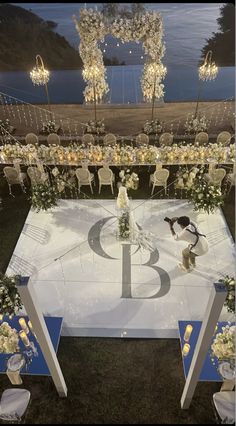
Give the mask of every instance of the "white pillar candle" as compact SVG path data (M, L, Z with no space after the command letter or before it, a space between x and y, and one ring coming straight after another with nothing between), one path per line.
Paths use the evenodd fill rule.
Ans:
M23 331L27 334L29 333L29 329L24 318L20 318L19 321L18 321Z
M20 330L19 335L22 341L26 347L29 347L30 345L29 339L28 338L25 332L26 331Z
M187 356L190 350L190 345L187 343L185 343L182 350L182 354L183 356Z
M189 341L193 328L191 324L188 324L186 327L184 336L184 340L187 342Z

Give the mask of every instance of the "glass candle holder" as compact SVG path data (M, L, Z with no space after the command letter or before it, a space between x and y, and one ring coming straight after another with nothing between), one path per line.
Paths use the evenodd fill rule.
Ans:
M187 343L185 343L182 350L182 354L183 356L187 356L190 350L190 345Z
M186 327L184 336L184 340L187 342L189 341L193 328L194 327L190 324L189 323Z

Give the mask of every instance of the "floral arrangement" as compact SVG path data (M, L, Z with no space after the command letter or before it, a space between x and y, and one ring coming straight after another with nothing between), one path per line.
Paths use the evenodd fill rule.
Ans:
M125 170L121 170L119 174L119 176L121 179L121 184L127 188L127 190L131 189L136 190L138 189L139 179L138 175L136 173L132 172L131 174L129 169Z
M19 339L19 338L16 330L10 327L10 326L7 322L3 322L0 326L0 353L14 353L19 351L19 345L18 347Z
M39 145L38 147L29 144L23 145L17 144L5 144L0 147L0 158L3 164L11 161L16 158L22 159L22 164L27 164L35 159L41 160L46 164L71 164L75 165L80 164L83 159L88 160L90 164L100 164L109 157L109 160L116 164L130 164L130 165L143 163L152 164L156 164L157 159L163 163L169 164L174 163L195 164L201 162L213 162L222 164L225 162L233 162L234 144L229 147L225 147L214 144L198 147L191 144L187 145L179 145L175 144L160 148L153 146L142 145L138 146L121 146L117 143L114 147L96 145L96 146L85 147L84 145L72 144L66 147L60 146L51 146Z
M194 211L198 211L202 209L209 214L214 212L215 208L220 207L223 203L223 195L220 187L212 185L204 180L203 173L202 169L199 174L195 180L194 185L189 192L188 201L194 203Z
M46 183L40 183L40 184L32 186L32 193L31 197L32 207L36 209L37 213L41 210L45 210L46 211L58 205L57 204L57 203L59 196L58 190L53 186L51 186Z
M70 187L71 188L75 185L76 181L75 174L75 170L69 170L68 172L64 170L61 173L57 167L54 167L51 172L54 177L56 187L58 192L60 193L64 191L66 187Z
M162 126L161 122L157 119L149 121L147 120L144 125L143 128L144 133L148 134L154 134L161 133L162 131Z
M118 238L121 239L125 239L125 240L129 239L130 235L130 228L129 221L130 223L129 211L125 211L127 212L122 212L121 216L118 219Z
M196 133L204 131L207 131L207 128L209 123L207 120L205 115L200 115L196 117L195 118L193 114L185 123L184 127L187 133Z
M43 123L43 127L41 133L44 134L48 135L48 134L52 133L56 133L56 124L55 122L50 120L50 121L46 122L48 123Z
M152 11L143 14L135 13L131 19L120 18L111 20L108 23L102 13L89 8L80 10L80 18L78 21L75 15L73 19L80 38L79 52L84 64L83 77L87 84L84 91L85 101L90 102L94 100L94 84L98 100L102 99L109 89L106 80L106 70L104 66L102 52L98 45L99 41L104 41L104 37L109 33L123 42L121 43L132 41L142 41L145 53L152 62L160 64L160 69L164 68L160 62L165 52L165 48L162 41L163 33L163 23L160 13ZM153 76L147 66L143 74L142 84L144 98L148 98L148 95L153 86ZM163 97L163 85L159 83L164 75L160 75L156 82L156 97Z
M16 286L16 282L19 276L9 277L6 275L0 274L0 314L2 315L6 315L11 316L16 314L22 307L21 299Z
M95 121L91 120L90 120L86 123L86 127L85 129L86 133L98 134L104 134L105 132L105 128L104 119L103 119Z
M4 136L4 134L5 136L8 131L9 133L10 128L10 120L8 119L4 119L6 120L0 120L0 135Z
M222 333L217 333L215 338L211 346L211 353L212 357L216 357L219 361L227 360L229 361L233 361L235 356L235 325L227 325L224 327L222 327Z
M199 171L200 170L196 167L193 167L190 171L185 167L179 170L176 174L177 180L176 180L174 185L176 189L182 189L189 190L193 187L196 176Z
M231 276L227 275L222 279L219 279L219 282L222 282L226 287L228 291L226 299L224 304L227 308L227 311L231 313L235 313L235 278Z

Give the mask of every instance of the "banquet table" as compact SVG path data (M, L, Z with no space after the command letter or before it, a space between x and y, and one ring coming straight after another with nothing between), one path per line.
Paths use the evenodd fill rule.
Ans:
M36 375L51 376L50 372L47 365L40 347L38 342L36 338L31 331L27 336L30 342L32 342L37 350L38 356L32 356L32 362L28 365L27 369L23 368L20 373L20 375ZM57 352L59 344L62 325L63 317L44 317L47 328L54 348L55 352ZM18 321L18 320L23 317L27 324L29 319L27 316L15 316L11 319L8 317L3 317L1 323L5 321L12 327L10 328L15 328L18 332L22 329ZM0 374L6 374L7 366L7 361L13 354L0 353ZM19 337L19 344L20 352L26 351L26 347Z

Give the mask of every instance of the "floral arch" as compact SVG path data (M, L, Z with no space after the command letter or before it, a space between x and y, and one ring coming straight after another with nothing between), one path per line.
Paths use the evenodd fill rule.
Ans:
M109 92L109 88L106 79L106 69L104 65L102 52L98 45L99 41L103 43L105 35L110 34L121 40L122 43L133 41L142 42L147 59L144 65L143 74L141 80L141 86L144 99L149 100L154 97L158 99L163 97L164 93L164 85L160 82L166 76L166 69L162 64L161 60L165 52L165 47L162 40L163 34L163 23L160 13L153 11L141 14L137 13L130 19L119 18L111 20L106 18L101 12L91 9L80 9L80 18L78 21L75 15L73 19L80 37L79 52L84 65L83 74L83 78L88 83L84 91L85 102L93 102L95 94L95 89L97 101L101 101L104 95Z

